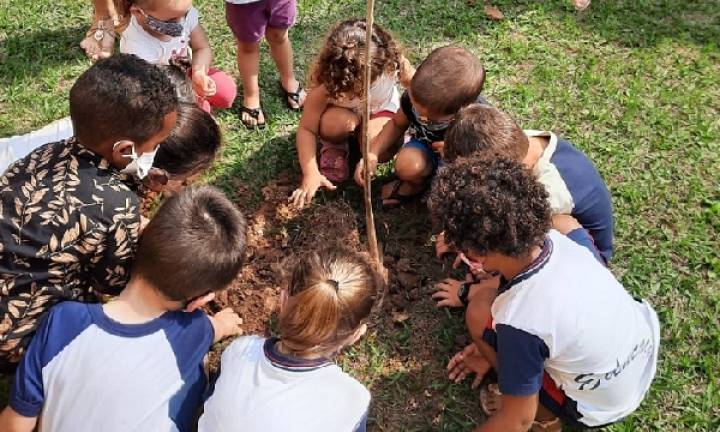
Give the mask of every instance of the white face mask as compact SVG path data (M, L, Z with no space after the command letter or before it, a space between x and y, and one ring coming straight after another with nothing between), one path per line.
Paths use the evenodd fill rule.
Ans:
M124 174L134 175L141 180L145 178L148 174L150 169L153 167L154 159L159 148L159 146L155 148L152 152L145 152L138 156L135 149L135 145L133 143L130 155L124 155L124 157L130 158L131 162L124 168L120 172ZM117 146L121 142L116 142L113 147Z

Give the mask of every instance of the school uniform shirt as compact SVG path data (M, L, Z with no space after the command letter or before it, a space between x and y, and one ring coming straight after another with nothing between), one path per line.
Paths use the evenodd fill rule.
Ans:
M190 34L199 23L200 14L196 8L191 7L186 16L183 23L183 31L180 37L171 37L167 40L162 40L148 33L140 24L134 16L131 17L128 26L121 35L119 48L121 53L133 54L152 64L161 65L165 65L169 64L171 59L179 58L182 59L190 59L191 55L190 40Z
M40 416L40 430L84 432L121 432L133 431L178 432L191 431L206 384L203 360L212 343L214 335L211 323L203 311L187 313L181 311L167 312L155 319L142 324L122 324L105 315L101 305L66 302L53 308L32 342L17 371L9 403L16 412L27 417Z
M275 347L276 339L265 339L255 336L237 338L224 352L221 361L221 373L212 395L205 404L204 413L199 422L198 432L228 432L240 430L247 432L344 432L365 431L370 395L364 386L341 370L338 366L324 359L310 360L288 357L278 352Z
M17 363L39 323L52 306L64 300L98 301L97 293L116 295L126 284L139 235L140 213L135 181L129 176L120 173L106 160L81 145L74 139L43 145L9 167L0 180L0 369L8 369Z
M648 390L656 372L660 334L658 317L648 304L632 298L605 266L596 260L590 250L552 229L545 240L541 254L529 267L501 287L491 309L496 334L499 388L504 395L525 396L537 394L543 385L543 370L576 406L580 422L588 426L599 426L622 419L637 408Z
M556 134L547 131L525 130L527 137L548 137L549 142L534 169L538 179L545 187L549 195L551 210L556 214L571 214L586 229L590 232L595 244L607 264L613 255L613 236L614 221L610 194L604 181L590 159L567 140L559 139Z

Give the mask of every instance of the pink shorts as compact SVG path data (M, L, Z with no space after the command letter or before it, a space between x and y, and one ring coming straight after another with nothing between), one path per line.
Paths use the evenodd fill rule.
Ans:
M245 4L235 4L226 2L226 20L236 39L241 42L251 43L260 41L263 37L267 27L282 29L288 29L294 24L297 12L296 0L262 0Z

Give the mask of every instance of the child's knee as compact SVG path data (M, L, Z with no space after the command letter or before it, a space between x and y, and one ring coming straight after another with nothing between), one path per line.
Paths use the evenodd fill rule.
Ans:
M237 45L239 53L244 54L254 54L259 52L260 46L260 42L242 42L238 41Z
M273 45L282 44L289 40L288 33L288 29L268 28L267 27L265 37L269 44Z
M359 121L358 116L349 110L341 108L329 108L323 114L320 121L320 135L322 138L332 142L338 142L346 139L354 132L358 125Z
M395 172L398 178L407 181L418 181L429 175L431 170L424 154L420 150L413 148L403 148L398 155L395 165Z

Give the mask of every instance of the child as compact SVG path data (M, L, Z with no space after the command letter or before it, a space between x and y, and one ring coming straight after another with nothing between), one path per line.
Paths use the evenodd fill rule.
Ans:
M295 205L302 206L310 203L319 187L335 190L335 183L344 182L349 176L349 140L361 124L365 55L366 24L364 20L349 20L340 23L330 32L311 72L311 86L297 133L297 150L303 177L301 185L292 195L291 199ZM372 84L370 91L371 118L368 125L370 135L374 138L400 107L399 93L396 87L397 82L408 83L414 70L405 59L389 33L375 24L373 28L371 55L373 59L371 67ZM319 162L317 156L320 141Z
M483 87L485 75L484 68L472 54L462 48L451 46L437 48L421 63L412 79L409 90L403 95L400 109L371 143L370 151L368 155L371 173L375 172L378 162L385 162L392 157L392 147L409 128L411 139L402 146L395 159L395 173L398 179L385 185L382 190L383 204L389 206L401 204L415 198L429 187L429 180L441 162L441 155L445 132L460 108L476 101L485 101L480 95ZM355 173L356 182L360 185L364 184L362 160L357 166Z
M506 157L520 161L535 173L540 183L544 185L548 193L550 206L554 214L569 214L579 221L582 226L588 230L605 262L609 262L613 252L613 214L610 194L601 176L589 158L569 142L551 132L531 130L523 131L509 115L491 106L477 104L466 107L459 112L454 123L447 132L445 146L445 159L450 162L461 156L477 155Z
M182 311L188 303L227 286L236 276L242 264L246 237L246 224L243 215L218 191L208 186L188 189L166 201L143 233L129 283L118 298L105 305L65 302L53 308L39 329L18 369L8 406L0 417L0 431L32 431L39 415L41 430L64 431L94 430L99 431L191 431L206 383L204 358L213 342L238 333L241 319L228 308L209 319L202 310Z
M292 272L289 288L281 293L279 323L280 338L264 339L257 336L242 337L233 342L222 354L221 372L213 394L207 401L199 425L199 432L214 432L234 430L240 425L245 432L282 432L286 431L339 432L365 431L370 395L365 387L334 364L331 359L345 347L354 344L367 330L366 321L371 310L378 287L378 279L368 263L356 254L342 250L332 249L303 256Z
M192 59L191 74L193 87L198 99L198 103L208 112L211 107L223 109L231 107L236 95L236 86L232 78L217 69L211 68L212 54L207 34L199 22L199 12L193 7L191 0L131 0L129 10L131 17L128 26L122 34L120 42L120 52L133 54L153 64L166 65L174 61Z
M551 229L551 213L545 188L520 162L500 157L491 159L460 159L437 175L429 201L431 216L442 228L448 241L458 247L471 261L479 263L485 270L499 272L503 282L491 308L492 326L489 330L475 324L468 326L476 348L470 349L450 364L451 377L472 370L485 372L478 357L496 368L502 396L499 411L479 427L478 431L501 431L528 430L534 419L543 422L532 430L560 430L559 419L575 427L586 428L613 423L633 413L644 397L656 372L660 332L657 315L645 301L634 299L592 253L592 240L584 229L577 228L571 238Z
M54 304L64 300L93 301L96 291L116 295L125 284L137 241L140 222L139 200L135 190L138 179L144 178L151 167L158 143L165 139L175 125L177 114L177 98L172 84L159 69L133 56L117 55L99 61L79 77L70 91L70 114L76 135L69 140L46 144L10 166L0 180L0 316L0 370L11 371L20 359L40 320Z
M299 111L304 104L305 92L295 77L293 69L293 50L288 35L289 29L294 25L297 12L296 0L226 0L226 20L237 41L237 62L243 85L244 98L241 107L241 121L248 128L265 128L267 119L261 107L259 86L258 82L260 42L264 35L268 43L280 76L279 84L285 96L288 108Z

